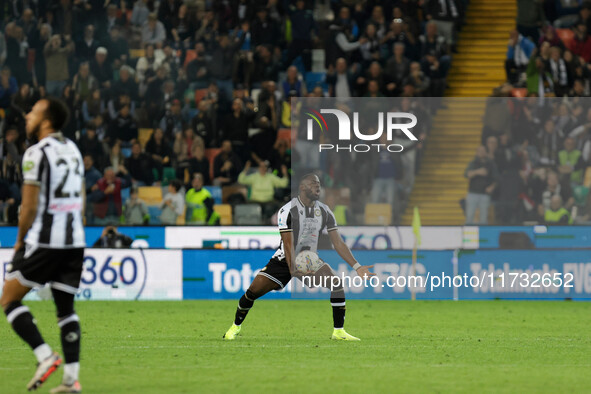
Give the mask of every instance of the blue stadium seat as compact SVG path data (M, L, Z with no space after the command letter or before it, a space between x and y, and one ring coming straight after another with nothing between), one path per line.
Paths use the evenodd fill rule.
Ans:
M215 204L222 204L222 192L221 187L217 186L205 186L205 189L209 191L211 194L214 200Z
M121 152L122 154L125 158L129 158L130 157L132 152L131 153L131 148L121 148Z
M309 91L313 90L316 86L321 86L324 92L328 92L328 86L326 82L326 73L322 72L306 72L304 79L306 83L306 86Z
M156 225L161 224L160 220L160 216L162 212L160 208L157 206L149 205L148 208L148 212L150 216L150 224L152 225Z

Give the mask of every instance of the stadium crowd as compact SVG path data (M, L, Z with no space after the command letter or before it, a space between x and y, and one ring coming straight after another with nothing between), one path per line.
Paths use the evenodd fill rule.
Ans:
M37 100L50 94L64 99L73 115L63 133L78 144L84 156L88 202L87 224L189 223L212 224L220 221L214 205L223 189L223 202L234 204L250 201L261 205L265 222L280 202L289 196L288 180L291 175L291 157L299 152L290 148L289 134L280 131L290 127L290 102L292 97L411 97L442 96L457 29L462 25L464 0L313 1L307 0L160 0L58 0L9 0L0 5L0 112L1 118L0 160L0 199L3 209L2 220L14 223L20 196L20 160L29 143L24 130L24 115ZM412 181L416 165L415 156L404 164L392 162L375 170L376 179L397 171ZM371 193L371 177L365 197L369 202L403 203L406 193ZM152 196L153 186L160 189L155 201L143 201L142 196Z
M469 191L465 201L466 223L488 223L489 205L494 205L495 224L519 224L526 222L554 224L591 223L591 202L589 198L591 154L591 103L590 95L591 75L591 1L559 1L519 0L516 29L510 33L505 64L507 83L497 89L488 100L482 134L483 145L479 147L475 158L466 169L465 175L469 180ZM476 220L475 212L478 207L481 216Z

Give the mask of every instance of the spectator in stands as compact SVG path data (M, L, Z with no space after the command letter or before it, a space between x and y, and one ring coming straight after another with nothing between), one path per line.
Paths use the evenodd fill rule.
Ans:
M202 138L194 134L192 129L187 127L182 133L178 133L174 135L175 139L174 141L173 150L176 160L177 178L182 179L184 178L184 171L189 168L189 161L193 156L195 146L199 145L204 146L204 142Z
M353 42L354 37L352 35L350 25L341 25L338 22L329 26L329 32L325 46L325 66L329 71L331 67L335 67L338 59L343 58L346 62L350 62L353 58L352 54L356 51L358 51L361 45L365 44L368 40L364 37L361 37L358 41Z
M437 24L437 29L445 38L445 39L452 47L455 46L455 40L457 25L460 22L462 10L462 6L461 2L454 0L427 0L425 3L425 9L426 19L429 21L433 21Z
M326 77L326 81L329 86L329 95L341 99L346 99L354 96L354 83L356 75L354 73L347 69L347 61L343 58L336 59L336 65L334 68L330 64Z
M536 50L534 49L528 65L526 73L527 77L527 86L528 94L536 94L541 97L550 96L554 96L554 85L552 80L552 76L547 70L544 62L541 57L535 56Z
M522 155L515 155L506 163L506 167L500 176L498 191L498 201L495 202L495 212L496 224L507 225L511 225L518 224L522 216L523 209L520 209L520 198L525 192L525 183L523 174L521 173L522 159Z
M401 159L399 155L394 155L384 150L376 155L372 155L372 159L370 176L373 180L370 202L375 203L380 203L384 202L392 206L397 202L396 194L397 188L396 181L403 179L403 167ZM388 144L387 136L385 132L380 138L380 143Z
M96 128L94 122L90 122L86 124L86 132L82 136L79 142L79 146L82 154L91 156L92 158L93 164L96 164L100 169L104 166L106 158L105 157L105 153L103 145L98 139L96 132Z
M192 90L197 89L202 89L207 87L207 83L209 76L208 71L207 62L204 55L205 53L205 48L202 42L197 42L195 45L195 58L188 63L186 69L187 79L190 83L190 87Z
M410 60L404 56L405 46L402 42L396 42L393 47L393 54L387 61L385 69L385 75L387 80L386 89L388 96L396 96L400 94L403 80L410 74Z
M469 181L469 187L466 199L466 224L476 224L475 219L476 209L479 209L479 220L477 224L486 225L488 221L488 212L491 201L491 195L495 188L498 181L498 172L495 164L487 156L486 147L480 146L477 150L475 159L469 164L465 171L465 176Z
M298 74L298 70L295 66L291 66L287 68L286 80L281 83L281 92L283 97L288 97L290 91L295 91L297 97L303 97L307 96L307 88L305 83L301 79Z
M204 183L206 185L211 185L210 172L210 167L209 160L205 156L205 150L203 144L197 144L193 146L193 152L192 156L188 161L189 179L193 179L194 174L198 173L202 174Z
M162 48L163 45L166 38L166 30L162 22L157 19L157 15L154 13L149 13L147 22L143 26L141 32L141 40L143 44L153 44L157 48Z
M221 34L218 39L211 54L211 59L208 65L208 74L215 79L220 92L220 100L224 103L229 103L232 97L233 85L232 77L233 71L234 58L242 43L244 36L240 39L232 38L225 34Z
M90 70L92 74L97 80L100 87L106 89L110 88L113 75L111 67L107 60L108 50L104 47L99 47L96 51L94 59L90 62Z
M589 36L587 29L587 25L582 22L578 22L575 28L575 33L574 38L571 44L570 49L573 53L575 55L582 57L587 63L591 62L591 36Z
M97 224L114 224L119 222L119 218L122 213L122 207L121 190L124 188L129 187L129 182L127 178L121 178L116 176L115 170L111 167L107 167L104 171L104 176L97 183L100 191L102 192L102 197L94 206L94 214Z
M446 79L449 67L449 61L447 56L442 56L439 60L434 50L430 50L424 57L421 63L421 69L424 76L430 80L429 90L427 96L438 98L444 96L446 85Z
M559 196L564 203L564 207L568 210L572 208L575 202L570 185L570 182L560 182L558 174L553 171L549 170L546 173L546 180L540 178L534 181L530 182L532 190L533 197L538 207L538 214L543 217L546 210L551 209L551 200L553 196Z
M90 72L90 66L88 62L85 61L79 64L78 73L74 75L72 86L73 89L78 96L80 100L86 100L86 98L90 96L91 92L99 88L99 84L97 80ZM83 119L87 122L90 119Z
M13 105L18 108L24 113L29 113L35 103L39 100L39 95L38 91L32 88L30 84L25 83L20 85L17 93L13 97ZM2 97L2 92L5 88L6 84L2 84L2 73L0 70L0 97ZM9 83L8 86L10 86L11 79L8 79ZM0 103L0 109L2 106ZM0 102L2 101L0 98Z
M128 42L125 37L121 36L121 27L115 25L110 31L109 36L109 40L105 43L108 53L108 57L107 61L110 66L115 69L119 69L122 65L126 65L127 61L129 58L129 47Z
M133 8L130 22L134 28L139 28L143 27L147 23L150 12L153 11L148 4L150 2L147 0L137 0L134 4Z
M44 53L46 64L46 68L47 72L46 77L46 89L49 95L60 96L69 79L68 64L71 55L74 51L74 44L69 35L64 35L64 41L62 44L62 36L55 34L46 44L44 48Z
M132 187L130 191L130 195L123 208L124 214L124 223L127 225L145 225L149 224L150 215L149 214L148 208L145 202L139 198L138 191L137 187Z
M191 121L191 127L195 134L203 139L204 143L207 148L217 147L218 141L217 134L214 125L214 119L212 115L213 111L212 105L210 100L204 99L198 103L198 113Z
M552 195L550 203L550 207L545 210L543 216L545 225L567 225L572 224L572 220L571 216L569 212L563 205L562 198L558 195Z
M274 197L275 189L280 188L286 188L288 185L288 173L286 165L281 167L282 178L268 172L268 163L263 161L259 163L258 171L249 175L248 172L251 166L251 162L247 161L243 171L239 174L238 181L240 183L251 187L250 201L264 204L274 202Z
M185 200L187 207L187 224L214 225L219 221L219 215L213 210L214 201L209 191L203 187L203 176L199 173L195 173L192 182L192 188L186 192Z
M169 109L164 117L160 121L159 126L161 130L163 130L165 136L168 140L172 141L176 140L178 134L182 134L183 128L183 119L181 111L182 110L181 103L179 99L173 99Z
M15 77L11 75L11 69L7 66L3 66L0 72L0 108L5 109L9 107L11 103L12 96L16 94L18 90L18 86L17 81Z
M402 95L409 97L416 97L425 96L429 91L431 83L429 77L424 74L421 70L421 64L418 62L412 62L410 65L410 72L407 78L403 82L403 91Z
M562 141L564 137L563 131L557 128L553 119L549 117L544 123L543 129L537 134L538 151L540 155L540 164L553 166L558 163L558 153L562 145Z
M111 144L112 144L116 141L120 141L125 147L129 147L132 141L136 140L138 136L138 128L136 122L130 114L130 104L124 104L118 113L116 118L112 120L109 126L108 137Z
M144 47L144 56L139 58L136 65L136 77L139 84L144 87L144 91L147 86L155 76L157 71L160 67L164 58L164 54L160 51L156 52L153 44L146 44Z
M534 51L535 45L532 41L522 35L516 30L511 30L507 53L507 58L505 62L505 67L507 79L511 84L515 84L519 82L520 74L526 71L532 55Z
M12 75L16 78L19 83L29 83L31 79L31 76L27 68L27 57L29 45L27 39L21 26L16 25L11 29L11 34L7 34L6 39L7 52L6 65L11 68Z
M221 145L221 150L214 160L214 185L219 186L223 186L230 185L236 182L242 169L242 165L238 156L233 152L231 140L224 140Z
M131 152L131 156L125 160L125 167L130 174L133 186L151 186L154 181L154 176L152 170L153 166L151 157L142 151L140 143L136 141L132 143Z
M517 24L517 29L522 36L531 38L533 42L537 42L539 38L539 30L546 18L543 5L543 1L535 0L517 0L517 16L516 20Z
M583 179L583 171L586 167L586 163L583 159L581 151L576 149L576 143L575 139L571 137L567 137L564 141L564 149L558 153L558 170L561 175L569 180L573 186L581 184Z
M185 212L185 201L184 195L180 194L179 192L182 186L181 182L175 179L171 181L168 187L168 193L164 196L160 207L162 211L160 218L161 223L165 225L174 225L182 218Z
M85 180L86 202L86 210L85 214L86 218L86 223L90 225L94 224L94 218L93 214L94 208L94 203L101 200L104 196L103 192L99 190L98 182L102 177L101 173L94 165L94 160L90 154L85 154L83 158L85 172L84 170Z
M316 36L316 27L312 11L306 8L306 2L303 0L297 0L294 7L287 6L287 11L292 28L292 39L288 50L285 64L289 65L299 56L301 55L304 67L307 71L311 71L311 55L312 43ZM298 94L298 97L302 97L306 94Z
M77 60L81 62L89 62L94 58L96 51L99 47L99 41L95 39L95 29L94 25L90 24L84 28L84 36L80 40L76 42L75 47L75 51Z
M548 42L550 46L557 46L564 50L564 45L560 38L556 33L556 31L554 27L550 25L545 25L542 29L543 33L538 42L538 46L541 46L544 42Z
M107 166L110 166L115 169L119 172L119 170L124 164L125 158L121 150L121 145L119 142L115 142L110 148L108 157Z
M94 88L86 97L82 103L82 119L86 124L96 117L105 113L105 104L101 97L101 90Z
M380 60L381 56L381 45L382 41L378 35L376 27L373 23L368 23L366 26L365 32L362 38L364 38L364 42L360 46L361 58L363 67L366 67L373 62Z
M147 79L148 82L144 97L149 118L151 122L157 121L163 117L165 113L165 106L167 99L171 100L175 98L170 96L170 89L167 89L164 85L167 80L168 70L166 66L160 66L157 70L155 76ZM140 86L140 92L142 89Z
M250 158L250 149L248 145L248 129L254 117L255 113L251 111L246 112L243 107L243 101L236 97L232 102L232 113L225 117L222 129L222 139L232 141L232 145L239 154L241 158L244 162Z
M157 127L152 134L145 147L145 152L152 158L152 163L158 174L156 180L163 180L163 170L164 166L170 166L173 156L173 152L170 147L170 143L164 135L163 130Z
M567 94L571 85L572 85L569 80L568 70L565 62L562 58L561 50L559 46L554 46L550 48L550 58L548 62L549 68L549 72L551 73L553 82L555 95L559 97L562 97Z
M134 78L135 71L131 67L127 65L123 65L119 70L119 80L115 83L113 85L111 89L111 97L119 97L122 95L127 95L131 99L133 103L137 102L139 89L137 84Z

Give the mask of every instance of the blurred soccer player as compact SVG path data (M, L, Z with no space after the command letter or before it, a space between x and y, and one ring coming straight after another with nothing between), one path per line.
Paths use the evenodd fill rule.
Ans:
M84 174L83 159L75 144L63 136L60 130L67 122L70 113L64 103L54 98L47 98L37 102L26 116L26 129L28 137L39 141L25 151L23 162L23 179L22 200L18 232L12 263L7 274L0 302L9 322L14 330L32 349L38 361L37 370L27 386L28 390L35 390L49 378L62 362L62 358L45 343L27 306L22 305L21 301L32 288L50 284L57 311L58 325L61 331L61 343L66 363L62 384L50 392L55 393L78 393L82 391L78 381L80 342L81 331L78 317L74 309L74 299L81 279L85 241L83 222Z
M302 276L294 270L295 255L304 250L316 251L320 233L326 228L336 251L361 277L375 275L368 270L374 266L363 266L358 263L339 234L336 221L334 215L328 206L319 201L321 187L319 179L315 174L306 174L299 183L299 195L281 208L278 214L278 225L281 238L280 246L268 263L257 275L246 292L240 299L233 324L223 337L227 340L234 340L240 331L242 323L256 300L272 290L278 290L284 288L290 281L293 276ZM333 311L334 330L331 338L337 340L360 340L344 331L345 309L345 294L342 285L332 289L330 299ZM329 265L325 263L314 275L323 278L328 278L336 275ZM327 280L324 284L330 284L332 280Z

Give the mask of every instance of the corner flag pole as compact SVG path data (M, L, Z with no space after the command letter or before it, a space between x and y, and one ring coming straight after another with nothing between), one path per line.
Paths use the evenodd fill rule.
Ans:
M418 207L414 206L412 225L414 237L412 260L411 276L416 276L417 252L418 247L421 242L421 232L420 234L421 224L420 217ZM409 290L411 290L411 300L416 300L416 292L414 286Z

